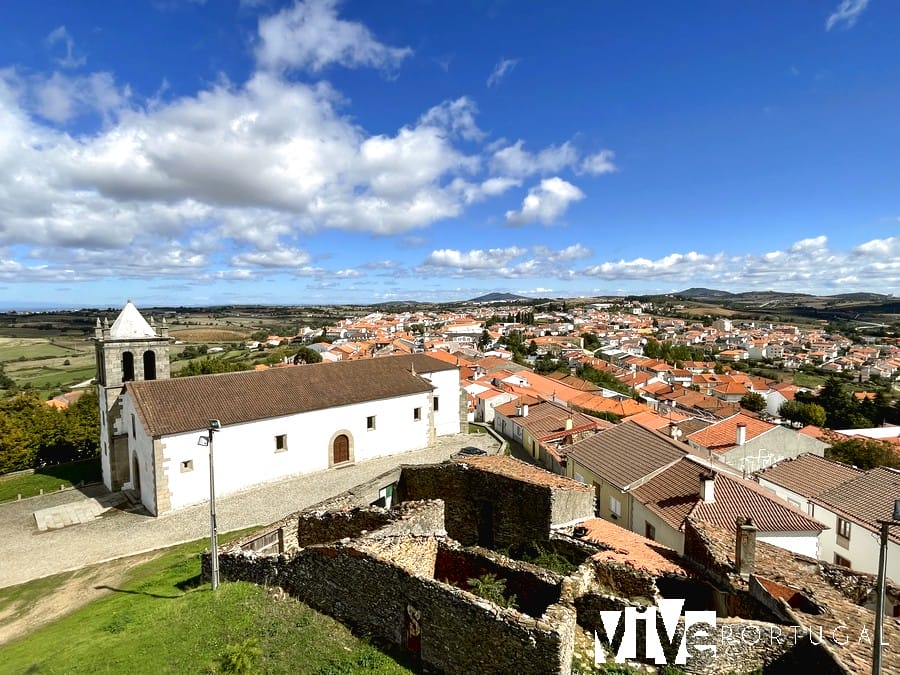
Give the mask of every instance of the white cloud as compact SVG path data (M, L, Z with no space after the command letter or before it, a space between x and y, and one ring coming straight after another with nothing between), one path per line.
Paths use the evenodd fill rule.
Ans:
M276 70L307 69L316 73L332 63L347 67L368 66L383 69L395 68L413 51L407 47L399 48L387 46L377 41L367 28L359 23L342 20L337 17L337 0L307 0L293 5L272 16L261 19L259 23L259 33L260 41L256 51L257 62L264 68Z
M472 250L465 253L455 249L444 249L433 251L425 261L425 265L441 267L452 267L473 270L495 269L507 264L512 260L525 254L528 250L518 247L498 248L486 250Z
M512 71L519 62L519 59L501 59L495 66L491 74L488 78L486 83L489 88L500 82L508 73Z
M585 157L581 164L581 171L594 175L601 175L614 172L618 170L613 161L615 154L612 150L603 150L595 154Z
M420 118L419 123L424 126L433 126L445 130L448 134L457 135L464 139L476 141L482 139L486 134L478 128L475 119L477 112L477 107L473 101L466 96L452 101L446 101L430 109Z
M247 252L233 257L231 263L234 267L254 267L291 269L305 266L310 260L309 253L300 249L290 248L276 250Z
M570 203L583 199L585 195L579 188L557 177L542 180L539 186L532 188L524 199L520 211L506 211L506 224L512 226L519 226L534 222L539 222L545 224L552 224L565 212Z
M496 173L508 176L523 177L534 174L558 172L567 167L574 165L578 162L578 153L574 146L568 141L558 146L552 145L535 154L529 152L523 149L524 142L520 140L515 143L499 149L494 152L491 161L491 169Z
M28 85L32 93L36 112L46 119L61 124L75 117L91 112L97 112L105 122L109 122L127 106L131 96L130 87L117 88L112 74L105 72L98 72L86 76L70 77L57 72L48 77L38 75L31 77Z
M86 63L86 57L82 56L75 56L74 51L75 42L65 26L59 26L46 36L46 43L50 48L61 42L65 45L65 56L60 58L54 59L57 64L64 68L70 69L80 67Z
M830 30L836 26L842 26L848 29L852 27L866 8L868 4L869 0L841 0L840 4L828 17L825 24L826 30Z

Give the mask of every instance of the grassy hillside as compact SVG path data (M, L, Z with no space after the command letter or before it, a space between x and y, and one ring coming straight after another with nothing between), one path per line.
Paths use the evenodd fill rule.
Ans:
M200 565L198 554L205 548L205 541L177 547L131 571L126 581L111 589L111 593L24 637L0 648L0 673L207 673L226 672L309 673L407 673L411 672L365 641L355 637L340 624L291 599L275 600L268 590L248 583L223 583L215 593L199 582ZM0 590L0 616L9 617L66 584L62 575ZM246 656L253 666L247 671L235 670L233 664Z

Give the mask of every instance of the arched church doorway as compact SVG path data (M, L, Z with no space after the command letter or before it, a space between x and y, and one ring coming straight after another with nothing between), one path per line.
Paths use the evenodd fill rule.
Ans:
M337 464L349 461L350 459L350 454L349 437L345 434L340 434L334 438L332 449L332 464Z

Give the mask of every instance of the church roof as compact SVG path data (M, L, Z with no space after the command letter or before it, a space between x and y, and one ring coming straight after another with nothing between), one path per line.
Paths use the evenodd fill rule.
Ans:
M113 324L110 329L109 337L113 339L128 339L137 338L158 337L155 331L145 320L131 300L128 300Z
M456 367L423 354L414 354L367 359L313 364L256 371L248 371L158 380L127 382L126 393L133 401L143 427L151 437L156 437L206 429L210 419L217 419L225 426L389 398L430 392L433 388L429 382L418 375L456 369Z

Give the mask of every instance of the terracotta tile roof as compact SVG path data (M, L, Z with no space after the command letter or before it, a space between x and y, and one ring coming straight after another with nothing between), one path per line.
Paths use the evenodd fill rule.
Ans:
M635 422L646 428L665 432L671 422L679 422L688 419L686 415L676 412L671 413L665 416L651 410L640 413L629 417L629 421Z
M832 636L848 638L839 645L831 644L831 650L851 675L869 675L872 671L872 641L874 634L874 612L849 598L836 587L823 572L824 564L757 540L755 560L756 574L791 588L798 588L815 603L827 610L822 613L811 613L803 610L802 606L790 608L801 624L813 628L817 643L820 626L826 641ZM722 571L733 569L735 545L734 525L724 528L692 520L691 525L703 538L704 546ZM894 646L900 643L900 626L888 618L884 623L883 673L900 673L900 651ZM747 583L732 573L729 578L734 587L747 591ZM860 637L863 629L867 631L868 638Z
M714 502L704 502L700 497L700 475L710 473L709 468L695 460L687 458L664 470L639 487L631 491L632 496L674 528L682 529L687 516L725 528L732 528L737 518L751 516L759 532L821 532L826 527L789 504L775 497L752 481L742 479L722 471L714 471Z
M565 430L565 423L567 419L572 418L572 428L581 430L610 428L612 423L579 413L559 404L530 397L521 397L499 406L495 410L529 431L533 437L540 439L548 435ZM524 416L518 414L519 406L528 404L528 415Z
M624 490L657 471L679 460L686 453L679 444L660 433L646 428L633 422L625 421L568 447L568 456L595 474Z
M581 522L578 527L586 528L586 533L580 538L609 548L591 556L594 560L621 564L644 571L655 576L666 574L675 574L692 577L694 573L683 566L678 555L674 550L601 518L595 518Z
M557 489L581 492L593 492L593 487L578 482L572 479L555 474L509 456L499 455L461 457L454 460L479 470L496 474L534 484Z
M759 472L756 476L808 498L827 491L855 478L863 473L861 470L811 454L804 454L792 459L784 460Z
M431 391L433 387L428 381L410 372L422 373L455 370L453 366L421 354L415 354L353 361L312 364L292 367L127 383L125 390L133 400L144 429L151 437L205 429L209 419L219 419L223 425L236 424L392 397Z
M878 520L891 520L895 500L900 499L900 470L878 467L857 475L852 479L816 495L813 501L874 530L879 530ZM891 538L900 543L900 537L891 531Z
M745 440L748 441L778 426L741 413L712 425L687 437L687 440L697 445L717 453L722 453L736 446L737 428L740 423L746 426Z

